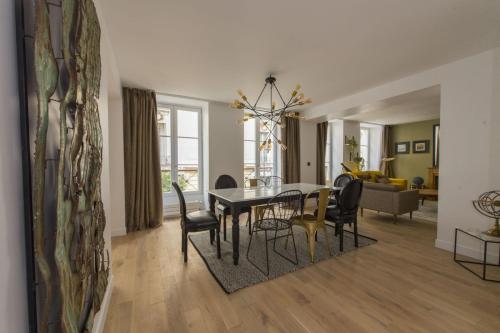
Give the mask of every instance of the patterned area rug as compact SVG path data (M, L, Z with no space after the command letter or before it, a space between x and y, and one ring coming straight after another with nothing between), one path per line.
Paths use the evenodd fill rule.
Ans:
M240 257L238 266L234 266L232 256L231 229L228 227L228 241L221 240L221 259L217 259L216 244L210 245L208 232L203 232L190 235L189 239L205 262L209 270L226 293L232 293L240 289L262 282L270 280L313 264L310 259L305 231L299 227L294 227L295 240L297 249L298 265L293 264L274 252L272 240L268 242L270 272L268 277L262 273L248 261L246 256L249 239L248 227L240 227ZM259 231L253 238L249 256L261 269L266 270L266 259L264 233ZM331 258L326 246L324 234L320 231L318 235L318 241L316 245L316 262ZM276 241L276 250L294 260L295 256L290 237L287 249L284 248L285 237ZM339 256L343 254L339 250L339 240L334 235L334 228L328 228L333 256ZM353 234L346 230L344 234L344 253L355 250ZM359 248L376 243L375 239L359 235ZM269 238L274 236L269 234Z

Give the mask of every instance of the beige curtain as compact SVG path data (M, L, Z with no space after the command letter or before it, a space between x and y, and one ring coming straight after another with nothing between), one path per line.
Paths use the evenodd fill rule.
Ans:
M317 151L316 154L317 158L316 169L316 183L322 185L326 184L325 165L325 159L327 139L328 126L328 122L317 123L317 136L316 143L317 141L316 147Z
M131 88L123 88L124 144L125 166L125 189L126 211L126 222L127 232L135 231L158 226L162 223L163 204L162 200L161 177L159 154L159 139L157 127L157 109L155 92Z
M281 137L282 143L288 148L282 152L282 176L284 183L296 183L300 182L300 124L299 119L284 117L285 127L281 131Z
M380 169L382 173L388 177L393 177L393 173L392 162L387 162L382 159L386 158L393 157L392 148L392 140L391 138L392 130L390 126L384 126L383 130L382 141L382 153L380 165Z

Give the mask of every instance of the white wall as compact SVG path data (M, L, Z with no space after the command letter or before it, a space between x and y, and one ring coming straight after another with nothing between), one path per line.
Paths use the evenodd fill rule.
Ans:
M498 131L500 103L500 79L499 68L500 48L486 52L357 93L314 108L303 113L309 119L325 119L341 117L348 110L357 106L371 103L395 96L436 85L441 85L441 147L439 187L440 191L438 226L436 246L451 251L453 244L453 232L455 227L485 229L489 226L489 222L473 210L471 201L483 192L500 187L498 174L499 156L499 136ZM465 244L461 251L470 255L477 255L478 251L470 244ZM497 250L491 256L499 256Z
M25 262L25 247L23 201L21 152L20 133L19 104L17 85L18 84L16 54L14 1L8 0L0 0L0 72L2 76L0 80L0 95L2 120L0 122L0 260L0 332L28 332L27 288Z
M316 168L317 132L317 126L316 122L310 121L300 120L300 154L301 182L305 183L309 183L316 184ZM308 162L310 165L308 166Z
M217 177L223 174L227 174L233 177L237 182L239 187L244 186L244 172L243 167L244 163L243 146L243 140L244 126L239 124L237 121L243 118L243 111L232 108L227 103L211 102L209 104L208 126L209 136L209 168L208 173L209 188L213 188Z

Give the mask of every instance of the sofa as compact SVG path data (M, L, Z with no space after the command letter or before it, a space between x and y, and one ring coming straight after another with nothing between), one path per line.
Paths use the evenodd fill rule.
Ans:
M389 180L387 184L395 185L398 186L400 190L406 190L408 187L408 182L406 179L398 178L385 178L385 177L382 172L378 171L366 171L354 170L350 173L353 175L357 178L363 179L365 182L369 182L378 183L380 178L384 178Z
M419 209L419 201L418 190L401 190L400 185L366 182L364 182L362 194L359 207L361 212L361 216L363 216L363 209L368 209L392 214L396 223L397 219L397 216L406 213L410 213L410 220L412 217L412 212Z

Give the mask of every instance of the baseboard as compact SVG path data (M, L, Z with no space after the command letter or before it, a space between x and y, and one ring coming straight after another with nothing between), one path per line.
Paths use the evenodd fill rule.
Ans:
M111 237L122 236L126 235L126 228L124 227L119 227L121 228L116 228L111 230Z
M94 319L94 323L92 333L102 333L104 329L105 324L107 317L110 302L113 288L113 275L110 275L107 288L102 302L100 311L96 315Z
M482 248L478 246L477 248L473 248L459 245L457 247L457 253L477 260L483 260L483 255ZM435 247L452 252L454 251L454 243L449 241L437 239L435 241ZM487 260L489 262L498 263L499 260L498 251L497 252L498 247L493 247L495 254L491 253L493 251L488 251ZM491 250L491 248L488 249Z

